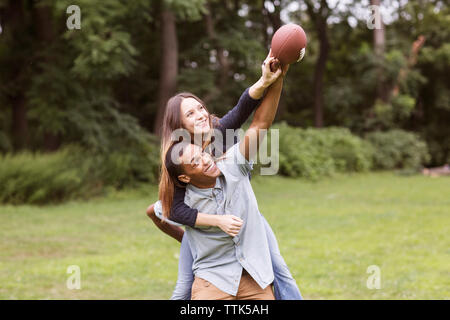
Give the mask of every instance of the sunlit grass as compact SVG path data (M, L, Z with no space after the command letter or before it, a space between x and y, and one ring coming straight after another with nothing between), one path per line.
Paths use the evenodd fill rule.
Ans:
M271 225L278 239L281 251L303 294L306 299L450 299L450 285L450 178L433 179L420 176L398 176L392 173L378 173L334 177L315 183L276 177L255 177L252 182L261 211ZM158 197L156 187L115 193L106 197L54 206L0 206L0 299L168 299L176 282L179 243L159 231L145 215L145 208ZM69 290L66 286L69 265L78 265L81 269L81 290ZM369 290L365 284L369 275L366 271L369 265L378 265L381 271L381 289Z

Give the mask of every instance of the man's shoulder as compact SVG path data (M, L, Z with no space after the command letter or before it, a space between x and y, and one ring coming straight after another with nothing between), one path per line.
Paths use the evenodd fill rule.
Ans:
M226 177L230 175L240 178L247 177L249 173L253 167L253 162L247 160L241 152L240 149L240 143L236 143L230 148L227 151L221 159L217 161L217 165L224 175Z

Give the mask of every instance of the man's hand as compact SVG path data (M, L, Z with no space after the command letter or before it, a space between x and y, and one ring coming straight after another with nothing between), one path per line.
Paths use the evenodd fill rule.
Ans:
M146 210L147 215L151 218L155 216L154 208L154 204L151 204L151 206L150 204Z
M282 77L286 77L284 76L286 75L288 70L290 66L290 64L285 64L287 65L282 65Z
M237 235L238 234L243 223L243 220L236 216L232 215L218 215L218 221L217 226L224 231L224 232L233 237Z

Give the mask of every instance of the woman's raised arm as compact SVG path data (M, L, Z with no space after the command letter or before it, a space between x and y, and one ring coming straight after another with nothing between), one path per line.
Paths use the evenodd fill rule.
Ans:
M262 69L262 77L254 84L251 87L247 88L241 96L236 106L219 120L219 126L217 129L221 130L224 137L225 137L225 129L237 129L241 127L249 117L251 114L260 104L264 95L265 90L277 80L276 72L271 72L270 69L264 68L265 63L270 58L271 52L270 50L269 53L261 67Z

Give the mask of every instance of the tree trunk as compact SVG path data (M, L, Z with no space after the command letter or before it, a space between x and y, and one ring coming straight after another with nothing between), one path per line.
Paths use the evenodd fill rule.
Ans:
M281 6L280 8L281 3L281 1L279 5L275 5L273 1L271 1L275 9L272 13L267 9L265 5L265 1L261 1L262 6L261 10L262 14L262 23L264 30L263 29L263 34L266 46L270 47L271 43L271 39L274 33L282 26L281 16ZM270 25L271 26L273 31L272 35L267 34L267 29Z
M264 1L262 1L261 16L262 33L264 41L265 48L269 48L271 44L267 30L269 25L268 24L268 19L266 10L264 6Z
M384 53L385 49L385 38L384 25L382 19L380 19L380 22L381 28L374 28L373 31L373 39L374 43L375 53L377 56L382 57ZM379 8L381 0L371 0L371 5L378 6Z
M326 68L326 64L330 47L328 39L326 19L323 19L318 27L319 36L320 48L319 56L316 63L314 75L314 103L315 125L318 129L319 128L323 127L324 123L323 116L324 118L323 105L323 80Z
M326 1L327 0L321 0L320 7L317 12L314 9L314 4L310 1L306 2L308 13L316 28L319 40L319 55L316 62L313 81L314 101L314 108L315 126L319 128L323 127L324 123L323 98L323 85L326 68L326 64L330 48L327 31L327 19L330 13L330 10Z
M373 28L373 41L374 51L377 61L378 65L377 70L377 85L376 83L377 97L378 99L384 102L388 102L388 93L385 85L383 82L384 77L383 76L383 70L382 63L384 59L385 47L385 36L384 25L380 15L380 28ZM380 7L381 0L371 0L371 5Z
M274 12L270 12L265 6L265 1L262 1L263 10L263 15L265 15L269 20L273 28L273 32L275 33L277 29L278 29L282 26L281 15L281 1L279 1L277 5L274 1L270 1L274 7Z
M276 31L282 26L281 13L281 1L278 2L274 1L270 1L274 7L274 11L270 12L265 5L265 1L262 1L262 7L263 25L266 30L263 30L264 34L264 38L270 48L271 43L271 39ZM277 120L283 119L284 114L285 114L287 109L284 97L284 95L281 95L278 106L277 112L275 118ZM271 28L272 26L273 33L270 38L267 32L267 28L270 23Z
M217 59L220 67L219 70L220 74L217 82L216 83L217 88L222 89L226 88L227 82L229 81L230 65L228 58L225 54L225 49L219 44L217 36L215 30L215 23L212 8L209 2L208 4L207 2L206 7L208 10L208 14L205 15L205 21L207 34L213 46L216 50L217 54ZM214 90L204 98L205 105L214 99L219 91Z
M160 15L161 26L161 50L160 73L160 79L158 92L157 109L157 113L154 124L154 133L160 135L166 104L170 97L174 95L176 88L176 80L178 72L178 47L176 29L176 22L175 15L164 4Z
M52 63L51 58L48 54L48 50L46 50L52 43L54 40L53 19L52 12L52 8L46 5L42 5L43 1L35 1L33 8L33 15L36 31L37 36L43 55L38 57L39 63L43 64ZM45 131L44 134L44 146L43 146L46 151L54 151L58 149L61 143L61 138L54 133L49 131ZM43 72L43 70L38 70L38 72Z
M16 96L11 98L10 100L12 104L12 129L11 127L13 147L15 151L19 150L24 149L28 146L28 128L27 113L26 100L24 96L23 91Z
M29 138L27 114L27 106L24 92L27 89L22 80L23 66L24 62L17 60L13 62L14 64L15 74L11 81L16 86L20 86L21 88L9 96L9 100L12 108L12 121L11 134L13 147L15 151L26 148L28 146ZM19 37L25 26L25 18L24 14L23 1L15 1L11 0L6 10L4 25L5 32L9 32L9 28L13 34Z

